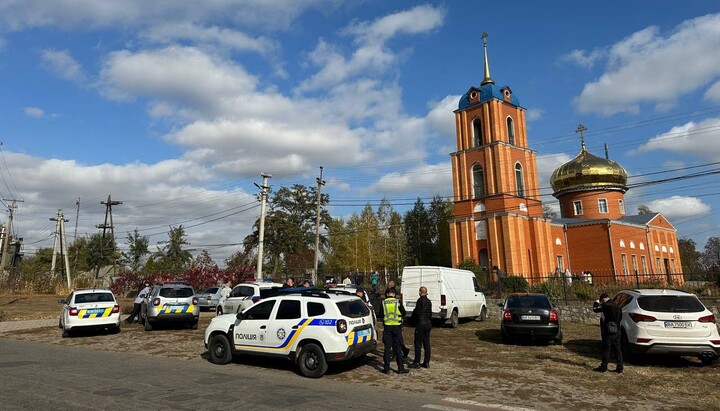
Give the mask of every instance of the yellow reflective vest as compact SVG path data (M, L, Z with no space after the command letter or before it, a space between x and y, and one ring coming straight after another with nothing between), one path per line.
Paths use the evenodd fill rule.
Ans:
M383 302L384 316L383 321L384 325L389 326L397 326L401 325L402 321L402 316L399 307L399 300L395 298L386 298Z

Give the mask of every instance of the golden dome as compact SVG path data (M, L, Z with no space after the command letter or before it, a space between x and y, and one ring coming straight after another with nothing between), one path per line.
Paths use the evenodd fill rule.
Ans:
M597 189L627 191L627 173L625 169L614 161L598 157L588 152L583 143L581 151L575 158L557 168L553 173L551 179L551 185L554 191L553 196L557 198L561 195L569 192L576 191Z

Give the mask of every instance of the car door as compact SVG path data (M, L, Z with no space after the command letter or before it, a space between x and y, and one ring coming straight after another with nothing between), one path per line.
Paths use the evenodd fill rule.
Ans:
M280 353L287 353L291 348L299 332L300 323L302 318L301 311L301 301L297 298L285 298L279 301L278 307L270 322L268 329L266 342L269 350Z
M268 326L270 322L271 315L276 304L276 300L269 300L260 303L252 307L243 313L241 319L236 320L233 335L234 344L236 349L250 351L263 351L266 346L266 338Z
M253 286L249 285L237 285L231 292L227 299L222 304L224 313L236 313L242 311L242 308L247 308L242 306L243 301L251 297L255 294L255 290Z
M65 303L63 305L61 315L61 322L63 327L65 327L68 322L69 318L69 311L71 307L73 302L74 294L72 291L69 296L65 299Z

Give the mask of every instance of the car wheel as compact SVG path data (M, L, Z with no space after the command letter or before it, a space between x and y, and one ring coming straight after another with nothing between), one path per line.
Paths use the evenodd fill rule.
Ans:
M70 331L63 328L62 334L62 338L66 338L70 337Z
M487 319L487 309L484 305L481 310L481 312L479 318L480 321L485 321L483 320Z
M152 331L153 327L153 326L147 318L145 318L144 321L144 330L147 331Z
M223 310L221 306L217 306L216 311L216 316L219 316L223 315Z
M311 378L320 378L325 374L328 368L328 365L322 350L317 344L310 343L303 346L298 357L298 363L301 373L305 376Z
M196 330L197 329L198 329L199 320L193 321L195 322L190 323L190 329Z
M459 321L458 312L456 308L452 313L450 319L449 324L451 328L457 328L459 324Z
M110 328L110 333L112 334L116 334L120 333L121 329L119 325L118 325Z
M561 339L563 338L556 338L553 340L555 345L562 345L563 340Z
M215 334L211 339L208 347L209 353L210 358L213 363L222 365L229 363L232 359L232 350L228 338L223 334Z
M703 365L711 365L715 363L718 359L718 357L716 356L701 356L700 359Z

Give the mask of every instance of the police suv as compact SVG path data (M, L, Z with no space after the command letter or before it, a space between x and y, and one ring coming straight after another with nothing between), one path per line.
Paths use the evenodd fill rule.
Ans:
M366 303L356 296L345 292L338 292L290 288L280 291L279 295L264 300L237 314L227 314L213 318L205 332L204 340L211 361L217 364L227 364L238 354L284 357L296 362L302 374L307 377L318 378L324 375L328 367L328 362L339 362L363 356L373 350L377 344L377 331L373 325L372 315Z
M164 322L186 323L191 329L197 329L200 312L200 308L198 299L195 295L194 289L185 282L169 282L156 284L145 299L141 304L141 309L139 318L139 322L143 324L146 331L151 331L156 324Z
M275 291L281 289L284 284L263 281L240 283L234 287L225 299L221 299L216 308L216 314L219 315L234 313L238 313L248 308L257 302L264 298L275 295Z

